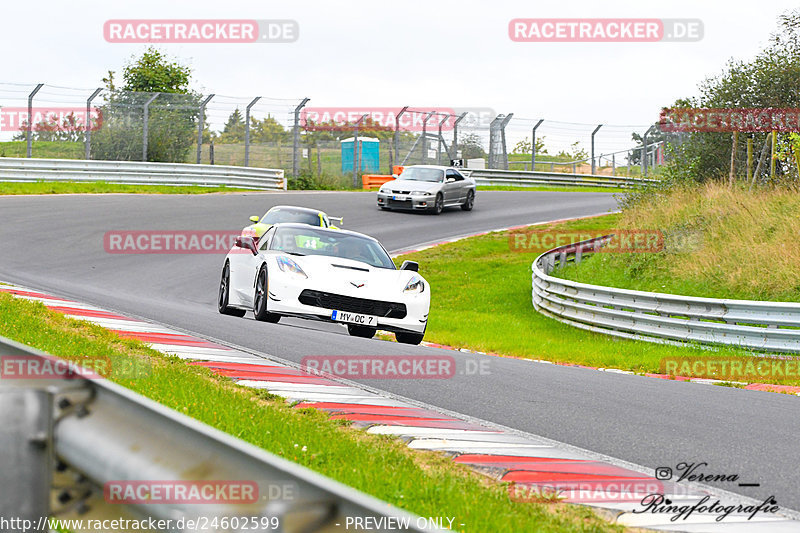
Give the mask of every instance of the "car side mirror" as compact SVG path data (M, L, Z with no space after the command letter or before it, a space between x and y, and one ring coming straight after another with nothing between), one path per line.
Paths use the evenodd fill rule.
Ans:
M258 216L251 216L249 219L251 222L258 223L260 219L259 218Z
M411 271L418 272L419 268L419 266L418 262L406 260L401 264L400 270L407 270Z
M456 181L456 179L452 177L448 177L447 179L446 177L446 183L452 183Z
M234 241L234 245L239 248L250 250L253 255L257 255L258 251L255 242L253 238L248 236L237 236Z

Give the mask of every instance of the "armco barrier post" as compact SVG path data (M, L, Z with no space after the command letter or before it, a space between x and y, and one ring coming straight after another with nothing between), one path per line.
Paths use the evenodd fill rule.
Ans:
M598 131L602 126L602 123L594 129L591 135L591 174L594 175L596 174L595 153L595 136Z
M531 140L532 146L531 151L532 149L531 160L531 171L535 171L536 157L536 132L539 126L543 123L544 119L540 119L532 129L532 136Z
M92 125L91 124L91 103L96 96L102 91L102 88L97 88L91 95L87 100L86 106L85 127L85 159L90 159L90 142Z
M245 145L244 166L249 166L249 155L250 133L250 111L253 106L262 98L260 96L255 98L246 106L245 119Z
M196 163L201 164L203 135L204 123L205 107L215 95L211 94L204 99L201 103L199 107L198 134L196 157Z
M310 99L308 98L303 98L299 105L294 109L293 136L293 153L292 176L297 177L299 173L299 142L300 138L299 123L300 112ZM309 163L311 160L310 146L309 148Z
M33 122L32 124L33 116L32 105L33 99L38 92L43 86L45 84L39 83L32 92L28 95L28 113L26 135L26 142L27 146L26 151L26 157L31 159L32 155L32 134Z
M161 94L156 92L144 105L143 110L143 139L142 158L142 162L147 162L148 142L148 133L149 111L149 107L152 102Z
M52 480L52 440L49 435L52 424L52 397L46 390L34 388L12 387L4 384L0 384L0 452L0 484L3 488L3 496L0 500L0 515L38 523L39 518L50 515L49 503Z

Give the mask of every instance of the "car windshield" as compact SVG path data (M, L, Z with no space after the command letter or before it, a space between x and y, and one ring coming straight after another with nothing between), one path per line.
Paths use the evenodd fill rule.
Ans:
M283 208L273 208L264 215L260 222L264 224L291 223L299 223L308 224L314 226L321 226L321 221L319 213L302 210Z
M360 261L377 268L395 269L395 265L384 249L376 241L360 236L342 232L319 230L313 228L283 227L278 227L270 245L270 250L280 251L293 255L320 255L343 258Z
M444 175L444 171L440 169L415 167L409 167L404 169L399 178L399 179L413 181L436 182L442 182Z

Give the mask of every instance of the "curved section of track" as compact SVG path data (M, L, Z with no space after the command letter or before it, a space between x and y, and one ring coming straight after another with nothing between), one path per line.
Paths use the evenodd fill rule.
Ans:
M316 207L345 218L345 227L374 235L392 250L472 232L571 217L600 214L617 208L613 195L591 193L523 192L481 191L473 213L449 210L439 217L410 213L380 212L374 207L374 193L324 193L238 194L206 196L153 196L131 195L19 197L0 197L0 279L32 286L129 314L152 319L178 328L298 362L307 355L373 355L450 354L457 358L477 356L349 337L340 326L289 319L274 325L219 315L214 304L223 255L108 255L103 249L103 233L113 230L237 230L246 225L249 214L261 214L273 205L288 204ZM719 387L709 387L510 359L491 358L488 375L459 375L447 380L365 380L364 384L422 402L653 468L688 461L705 461L715 473L738 474L743 481L761 483L760 488L720 487L760 499L775 494L782 507L800 509L800 488L794 479L796 440L800 427L796 397Z

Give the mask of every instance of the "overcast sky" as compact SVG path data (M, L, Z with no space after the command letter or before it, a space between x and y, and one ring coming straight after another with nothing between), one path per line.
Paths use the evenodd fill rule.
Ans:
M738 5L729 1L624 2L579 0L546 2L538 1L403 0L283 1L198 0L74 1L38 0L34 2L4 2L2 20L3 67L0 82L38 83L87 89L98 87L107 70L120 70L127 60L147 48L145 44L115 44L104 41L103 24L107 19L296 19L301 35L296 42L284 44L166 44L158 47L193 68L193 89L243 98L257 95L288 99L311 98L309 105L324 107L344 106L485 107L520 118L576 123L620 125L617 129L607 126L598 139L613 144L629 136L629 129L656 121L660 107L671 104L676 98L695 94L698 81L721 70L728 58L751 58L766 42L777 26L777 16L797 3L783 0ZM513 18L698 18L704 22L704 38L697 43L514 43L508 36L508 23ZM554 142L566 140L574 129L576 140L584 140L586 128L546 122L541 131ZM519 120L511 136L521 136L530 126ZM228 114L221 98L214 112Z

